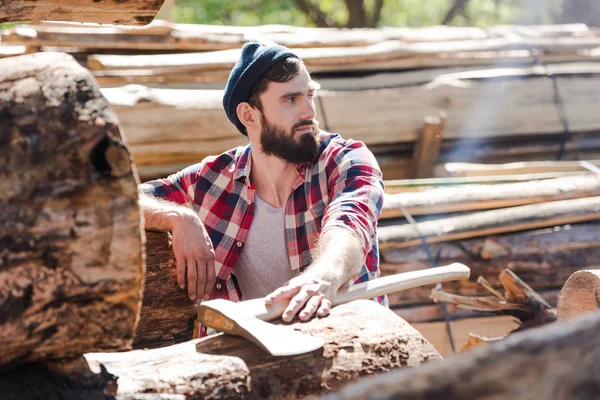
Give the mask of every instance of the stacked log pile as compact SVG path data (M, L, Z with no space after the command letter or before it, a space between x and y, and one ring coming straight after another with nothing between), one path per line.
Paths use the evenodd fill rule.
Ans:
M539 294L547 304L556 307L559 292L567 278L577 270L597 269L600 258L600 203L596 186L600 181L595 162L544 162L501 165L445 165L458 177L395 181L388 183L383 213L378 232L382 262L381 269L384 275L441 265L451 262L460 262L472 268L470 281L444 283L444 292L469 297L464 301L450 301L447 310L452 319L501 314L501 308L476 307L486 299L477 297L491 294L488 289L497 290L503 287L498 277L506 267L513 272ZM443 312L430 297L443 301L451 297L440 296L431 285L391 295L390 304L396 312L419 328L429 329L426 323L444 320ZM493 333L501 337L516 327L507 319L505 324ZM474 323L469 331L461 331L459 345L465 344L469 333L482 333ZM478 284L478 277L485 282L487 286ZM469 310L488 311L483 314Z
M57 50L69 52L92 71L121 120L142 178L164 176L203 158L246 142L227 120L221 106L222 89L242 45L249 40L271 40L294 48L305 60L314 77L323 86L316 104L322 127L368 144L376 154L387 179L427 176L434 172L432 164L459 161L498 163L514 161L554 159L559 153L565 160L600 158L600 141L594 133L600 129L597 92L598 86L600 37L597 32L582 25L567 25L531 27L453 28L448 27L363 29L352 30L290 27L285 26L231 27L174 24L155 21L144 28L58 24L17 26L1 34L2 48L7 53ZM416 146L429 126L437 126L438 143ZM555 77L564 108L556 104L556 91L549 74ZM563 115L567 118L571 135L566 137ZM440 154L423 161L421 154ZM425 117L434 117L434 121L424 124Z

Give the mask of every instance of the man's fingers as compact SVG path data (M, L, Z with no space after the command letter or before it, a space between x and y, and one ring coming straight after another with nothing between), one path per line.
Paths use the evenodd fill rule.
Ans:
M180 288L183 289L185 288L185 279L186 275L185 260L181 255L176 255L176 272L177 282Z
M196 297L196 289L197 283L196 285L197 275L196 264L194 260L190 258L187 262L187 273L188 295L190 300L194 301Z
M301 308L305 305L308 300L310 296L307 291L303 289L297 295L293 297L288 306L282 315L282 319L286 322L290 322Z
M300 312L299 317L301 320L305 321L311 318L321 303L325 296L321 295L317 295L312 297L307 301L306 305L302 311Z
M296 295L300 290L301 286L290 285L286 285L277 289L273 292L265 297L265 304L270 305L276 302L281 299L287 299L292 297Z
M330 300L326 298L322 298L321 304L316 314L320 317L323 317L328 316L332 307L332 304Z
M207 264L207 276L205 284L204 293L204 300L209 300L212 291L215 284L216 279L215 270L215 265L214 258L210 258Z

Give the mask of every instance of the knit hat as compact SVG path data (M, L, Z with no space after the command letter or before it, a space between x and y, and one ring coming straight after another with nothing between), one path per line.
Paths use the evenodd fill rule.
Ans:
M260 79L275 63L291 57L300 59L299 57L284 46L276 45L265 46L257 42L251 42L244 45L239 59L236 63L231 72L226 86L223 98L223 106L228 118L238 129L242 134L246 135L244 126L238 118L236 110L238 105L243 102L248 102L253 89Z

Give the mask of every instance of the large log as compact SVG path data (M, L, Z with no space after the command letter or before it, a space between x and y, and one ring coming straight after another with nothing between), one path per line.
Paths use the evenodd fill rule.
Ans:
M93 77L70 56L54 53L40 53L0 60L0 197L0 358L0 367L31 361L76 356L86 352L127 349L131 343L140 305L144 266L142 254L142 237L137 199L137 179L115 115L102 95Z
M561 400L597 398L600 381L600 367L598 361L600 354L600 313L596 312L571 320L552 324L512 335L502 341L475 349L466 353L449 357L442 362L433 362L416 369L394 371L365 379L344 388L339 392L320 398L330 400L352 400L356 399L451 400L476 399L481 400L514 399L550 399Z
M389 310L372 301L363 300L333 308L330 316L305 323L296 322L290 327L325 339L325 347L307 354L290 357L272 357L258 347L240 338L222 335L199 339L164 348L117 353L92 353L85 356L92 371L96 371L99 376L94 380L87 378L87 386L72 380L69 385L60 385L67 379L49 373L37 375L29 374L22 370L0 376L0 387L5 399L29 400L41 382L54 390L44 399L51 400L58 398L81 399L115 395L120 399L166 398L171 399L198 398L231 399L245 398L250 399L295 399L338 389L362 376L378 373L401 367L415 367L426 361L440 359L439 353L412 327ZM21 386L17 393L15 382L19 382Z
M133 348L156 348L183 342L192 339L194 334L196 310L194 303L190 301L186 291L182 290L177 284L176 275L176 264L170 241L169 233L146 231L146 275L140 319L135 334Z
M496 288L502 287L497 275L505 268L509 268L537 291L554 289L559 290L570 275L579 270L600 268L600 225L597 221L573 225L441 243L430 244L430 250L434 257L439 259L439 263L459 262L469 266L471 270L471 280L448 282L443 284L445 290L466 296L475 296L485 294L484 289L474 281L481 275ZM382 262L380 266L383 275L387 275L428 268L430 264L427 253L422 246L382 250ZM389 295L390 304L396 306L407 306L428 303L431 286L412 289Z
M107 1L91 0L80 0L76 1L64 0L13 0L0 3L0 23L20 21L36 22L41 21L67 21L101 23L108 24L144 25L150 22L158 12L164 0L111 0Z
M592 270L583 270L573 273L565 283L559 295L557 310L559 320L565 320L581 314L598 310L600 307L600 270L596 269Z

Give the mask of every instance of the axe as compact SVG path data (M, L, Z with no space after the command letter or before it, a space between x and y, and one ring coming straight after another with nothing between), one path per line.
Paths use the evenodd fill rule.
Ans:
M307 353L321 348L324 344L323 339L311 336L294 330L287 326L276 325L266 322L280 317L287 307L287 303L276 303L266 307L264 298L260 298L236 303L222 299L209 300L201 303L198 310L198 319L201 324L225 333L240 336L254 343L274 356L288 356ZM375 279L338 291L333 306L361 299L369 299L391 293L431 284L454 280L465 280L469 278L470 270L465 265L456 263L446 266L397 274Z

